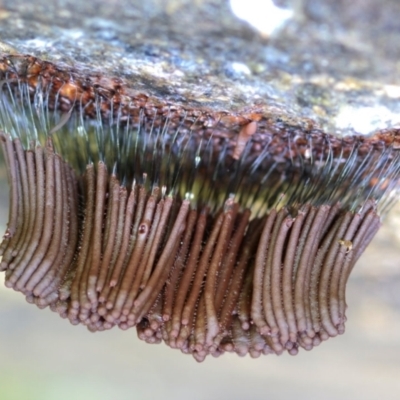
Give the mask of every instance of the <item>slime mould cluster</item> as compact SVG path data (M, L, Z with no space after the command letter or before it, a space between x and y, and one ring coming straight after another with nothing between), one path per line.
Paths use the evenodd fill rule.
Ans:
M216 356L229 352L256 357L262 354L297 353L299 348L310 349L328 339L344 332L346 301L346 284L354 265L381 225L381 218L398 198L399 153L397 131L385 131L370 137L357 136L339 137L322 132L311 124L300 127L261 113L249 105L247 113L233 113L177 104L137 92L121 80L59 66L25 55L3 55L0 59L0 140L7 167L10 189L9 223L0 250L6 286L23 293L28 301L42 308L48 307L73 324L84 324L92 331L136 327L139 338L149 343L163 342L201 361L208 355Z

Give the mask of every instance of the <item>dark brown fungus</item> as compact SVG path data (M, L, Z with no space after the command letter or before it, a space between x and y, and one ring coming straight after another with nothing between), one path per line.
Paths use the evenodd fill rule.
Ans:
M5 58L1 63L0 140L7 167L10 189L10 210L8 227L1 246L1 270L5 272L5 285L22 292L28 301L42 308L48 307L73 324L84 324L93 332L118 326L122 329L136 327L139 338L149 343L163 342L202 361L209 354L218 356L226 351L256 357L265 354L297 353L299 348L309 350L328 339L344 332L347 281L356 261L379 229L381 218L396 198L398 189L399 157L396 132L384 132L372 137L353 136L341 138L313 129L300 129L276 123L263 116L234 118L238 125L226 124L220 114L203 109L196 110L155 101L138 94L128 96L122 84L111 95L93 83L83 85L78 76L27 56L23 75Z

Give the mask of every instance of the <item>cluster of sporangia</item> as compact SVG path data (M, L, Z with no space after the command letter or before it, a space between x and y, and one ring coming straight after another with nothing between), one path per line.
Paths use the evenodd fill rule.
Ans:
M92 331L109 329L115 326L125 329L136 326L139 337L149 343L165 342L170 346L192 354L199 362L209 354L216 356L226 352L235 352L240 355L280 354L285 350L294 355L300 346L308 350L321 342L344 331L346 282L355 263L381 225L374 202L370 199L356 212L341 209L339 204L312 206L307 204L272 209L262 218L253 217L249 209L241 209L234 198L228 199L216 214L210 215L207 208L193 209L189 200L178 200L168 196L163 188L155 188L149 193L143 186L135 185L128 189L99 162L96 166L89 164L83 176L78 176L54 149L50 138L45 147L39 146L24 150L19 140L2 133L1 143L9 175L11 198L9 225L1 248L1 270L5 271L6 285L24 293L28 301L42 308L48 306L74 324L83 323Z
M142 115L161 114L163 119L154 118L149 131L136 130L138 141L134 158L141 158L140 174L145 177L152 167L152 184L137 180L128 185L102 161L85 160L86 170L83 174L55 150L51 132L45 132L46 142L23 131L27 125L23 120L20 130L14 130L14 100L2 106L3 132L0 137L10 185L10 211L8 227L0 249L0 270L5 272L6 285L23 293L28 301L42 308L49 307L74 324L82 323L94 332L118 326L123 330L136 326L139 337L149 343L164 342L201 361L209 354L217 356L225 352L235 352L240 355L280 354L285 350L294 355L300 347L309 350L324 340L344 332L346 283L354 265L379 228L378 203L385 192L397 186L399 157L389 135L366 140L356 137L342 139L316 133L273 131L273 125L258 133L255 121L243 126L240 132L211 130L206 127L207 115L153 103L148 110L141 104L130 109L118 90L110 89L103 104L97 99L105 94L70 74L63 75L54 67L26 57L11 67L8 57L0 63L4 82L13 83L20 73L25 74L27 98L34 96L36 106L46 98L46 109L80 104L81 112L91 110L102 119L112 101L119 104L118 114L123 120L132 111L132 121L137 124ZM179 192L179 182L172 188L157 184L157 171L165 172L172 165L190 183L181 187L197 190L202 181L222 188L222 194L214 187L203 191L201 203ZM129 155L124 160L126 176L139 176L128 171L134 163ZM202 125L202 133L192 134L193 121L198 119ZM162 134L155 134L152 129L160 121ZM146 142L147 150L140 151L140 141ZM190 161L187 167L180 159L180 155ZM31 110L21 112L22 117L33 114ZM179 127L185 125L186 132L180 136ZM187 150L181 150L187 133ZM161 152L151 150L160 144ZM288 174L287 165L296 172ZM212 146L203 150L202 143Z

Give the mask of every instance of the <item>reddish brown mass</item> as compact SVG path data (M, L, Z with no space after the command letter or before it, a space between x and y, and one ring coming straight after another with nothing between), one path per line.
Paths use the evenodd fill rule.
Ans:
M0 79L9 89L9 95L22 100L21 87L28 92L28 104L38 93L46 98L46 108L64 114L48 134L58 131L75 139L68 130L59 130L73 112L101 123L113 120L145 129L130 132L151 146L126 157L129 168L141 156L143 162L137 173L145 176L165 164L178 166L190 190L203 181L213 198L209 201L193 202L176 188L158 186L158 176L152 176L150 186L137 181L127 185L101 161L92 164L86 158L81 169L67 162L66 154L55 152L52 139L24 149L20 139L11 139L10 132L1 134L0 141L6 162L10 187L10 208L8 228L0 248L0 270L5 271L6 285L23 293L28 301L42 308L49 307L74 324L84 324L92 331L136 327L139 337L149 343L163 342L202 361L207 355L217 356L225 352L254 356L287 351L294 356L300 347L309 350L329 338L344 332L346 283L355 263L381 226L377 207L392 201L386 194L398 187L398 130L387 130L370 137L350 136L341 138L324 133L308 120L300 126L271 112L252 107L237 113L171 102L134 89L121 79L58 65L27 55L2 55L0 59ZM160 128L159 142L146 142L147 126ZM185 163L179 158L184 144L190 144ZM136 177L131 171L123 171L129 178ZM157 160L147 160L156 153ZM205 141L210 147L200 147Z

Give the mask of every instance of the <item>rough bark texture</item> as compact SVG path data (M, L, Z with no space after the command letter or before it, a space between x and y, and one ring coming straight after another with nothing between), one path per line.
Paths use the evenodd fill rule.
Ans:
M369 133L398 124L400 90L398 86L400 43L397 39L400 4L395 0L374 1L370 0L345 1L327 0L317 2L310 0L289 0L281 3L295 10L294 15L285 26L268 38L261 35L249 25L234 16L227 2L208 0L132 1L95 0L90 2L74 0L51 2L40 0L31 3L23 0L5 0L0 3L0 21L1 49L6 52L29 54L62 66L70 66L83 72L121 78L129 87L156 99L195 108L202 107L218 112L227 111L233 115L246 116L256 114L296 127L316 127L331 133ZM365 124L351 123L351 115L360 120L367 119Z

